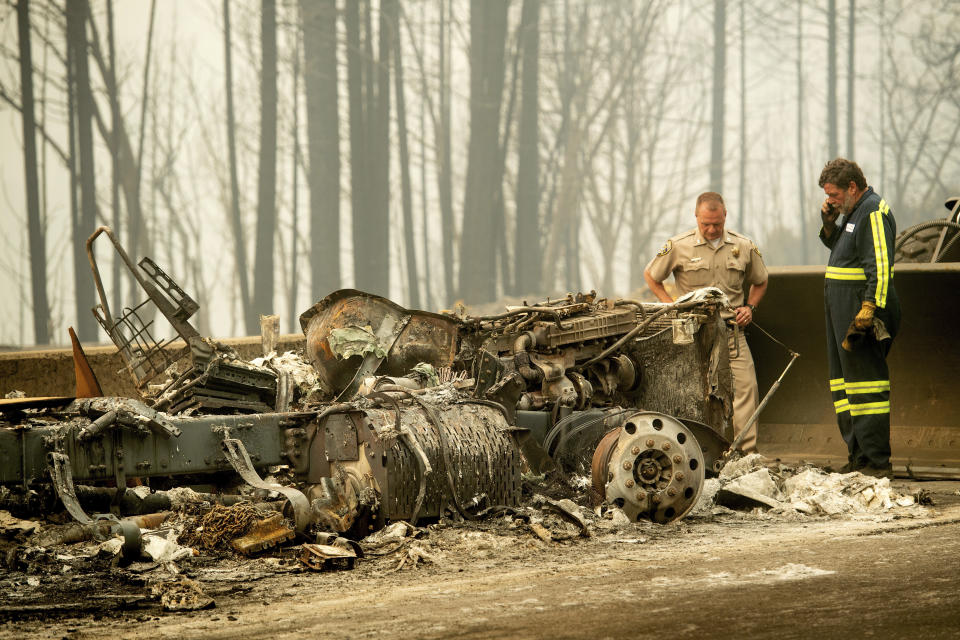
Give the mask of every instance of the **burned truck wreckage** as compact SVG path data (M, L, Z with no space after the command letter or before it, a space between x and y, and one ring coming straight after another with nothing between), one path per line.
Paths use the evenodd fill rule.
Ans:
M359 538L394 521L416 522L445 516L474 519L516 507L522 499L522 474L554 473L588 494L593 505L616 505L631 519L664 523L684 517L698 501L706 474L718 471L729 442L732 389L725 324L719 313L728 302L719 291L705 288L672 304L602 299L593 292L511 308L498 315L481 317L405 309L384 298L355 290L334 291L299 317L305 337L306 378L300 378L276 356L245 362L228 348L202 336L189 321L200 307L148 257L134 264L109 230L102 227L88 240L88 252L100 300L94 314L120 352L141 398L104 397L76 339L77 397L0 400L0 502L13 512L64 509L81 524L121 533L132 550L138 545L138 521L118 516L169 509L168 490L190 486L221 505L236 502L239 483L280 499L276 504L302 539L321 531ZM104 234L147 296L144 302L113 316L92 249ZM253 537L244 550L256 550L291 537L280 530ZM177 334L166 340L155 338L164 319ZM128 488L137 485L141 498L132 501Z

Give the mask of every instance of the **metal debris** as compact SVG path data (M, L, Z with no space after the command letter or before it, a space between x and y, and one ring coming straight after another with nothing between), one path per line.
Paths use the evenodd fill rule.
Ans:
M206 594L198 582L182 576L179 580L172 582L163 582L152 585L150 594L159 600L164 610L169 611L193 611L215 607L215 600Z
M247 533L251 526L261 515L259 511L249 503L241 503L228 507L216 505L202 517L196 530L195 540L200 547L210 549L224 547L233 540Z
M549 530L546 529L542 524L534 522L529 522L527 525L532 532L540 539L545 542L551 542L553 538Z
M231 543L232 548L245 555L250 555L294 539L295 533L291 528L284 524L283 517L281 513L275 513L267 517L254 521L250 526L246 534L235 539Z
M354 569L357 553L351 548L346 548L332 545L305 543L299 559L303 565L312 570L317 571L336 569Z
M7 538L35 534L40 528L40 523L30 520L22 520L11 515L9 511L0 510L0 536Z

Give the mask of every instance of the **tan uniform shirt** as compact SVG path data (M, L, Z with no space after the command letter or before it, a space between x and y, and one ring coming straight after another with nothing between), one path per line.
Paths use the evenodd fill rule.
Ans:
M728 297L733 307L744 306L744 284L759 285L767 281L768 274L759 250L749 238L725 229L720 245L715 249L695 228L669 239L647 266L650 275L658 282L664 281L673 273L680 295L702 287L714 286L722 290Z

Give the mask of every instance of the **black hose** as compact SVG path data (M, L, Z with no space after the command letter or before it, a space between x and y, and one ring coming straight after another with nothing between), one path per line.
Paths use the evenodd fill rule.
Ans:
M900 233L895 243L895 251L900 250L904 243L914 235L920 231L934 227L945 227L952 228L956 230L960 230L960 224L944 219L940 219L917 224L907 229Z
M942 262L942 258L947 255L950 249L960 241L960 233L958 233L942 248L939 254L936 258L936 262L938 263Z
M578 434L587 428L610 418L615 418L621 416L627 412L637 410L630 408L616 408L601 409L601 414L594 418L582 423L578 424L572 429L570 433L565 434L564 439L568 439ZM583 413L573 413L556 423L545 436L543 448L553 457L551 447L562 429L577 418L583 418Z

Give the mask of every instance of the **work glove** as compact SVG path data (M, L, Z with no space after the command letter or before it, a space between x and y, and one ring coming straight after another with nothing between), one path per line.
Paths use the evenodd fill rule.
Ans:
M855 326L855 321L851 323L846 333L841 345L844 350L851 352L860 347L870 336L878 343L891 340L892 338L883 321L875 317L872 326L867 329L860 329Z
M874 313L877 306L872 302L868 301L864 301L859 312L855 316L853 324L858 329L864 330L873 326L874 318Z

